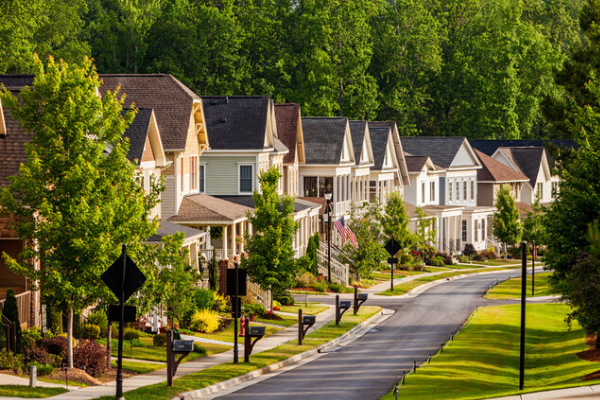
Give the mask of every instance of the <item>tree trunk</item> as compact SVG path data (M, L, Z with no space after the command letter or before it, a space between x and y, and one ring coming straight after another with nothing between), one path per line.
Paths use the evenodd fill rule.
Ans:
M69 368L73 368L73 332L74 312L71 304L68 309L67 337L67 365Z
M111 368L111 363L112 337L112 324L109 320L107 332L107 368Z

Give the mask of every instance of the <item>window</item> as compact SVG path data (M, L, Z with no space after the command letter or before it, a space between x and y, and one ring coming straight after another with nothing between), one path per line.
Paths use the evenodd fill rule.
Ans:
M459 188L460 182L458 181L455 182L456 187L455 188L456 200L457 202L460 201L460 190Z
M541 182L537 184L537 192L536 194L539 199L542 199L543 197L543 182Z
M487 220L483 219L481 221L481 240L484 241L486 237L485 232L486 234L486 221Z
M474 229L474 242L477 242L478 240L478 229L479 229L478 225L478 221L474 221L475 226Z
M421 186L421 202L424 203L425 203L425 190L426 186L424 182L423 182Z
M435 201L435 182L430 182L430 201L433 202Z
M184 190L184 158L183 156L180 160L180 191L183 192Z
M559 183L557 182L552 182L552 195L553 197L557 197L559 189Z
M466 181L463 181L463 198L465 202L468 201L468 186Z
M198 176L198 169L197 156L190 156L190 190L196 190L197 188Z
M205 165L203 164L202 163L199 167L199 189L200 193L205 193Z
M333 189L333 177L319 177L318 180L318 192L317 196L320 197L324 197L327 188L329 188L333 194L332 197L332 202L337 201L339 193L335 193Z
M449 181L448 182L448 202L451 203L453 199L453 182Z
M318 197L317 187L318 177L304 177L304 196L309 197Z
M467 222L466 220L462 220L462 236L461 238L463 242L467 242Z
M252 193L253 189L253 165L239 165L239 193Z
M471 180L470 183L471 197L471 201L475 201L475 180Z

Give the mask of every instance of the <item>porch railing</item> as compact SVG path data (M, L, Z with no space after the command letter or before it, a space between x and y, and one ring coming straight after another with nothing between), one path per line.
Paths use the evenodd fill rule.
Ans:
M333 279L347 286L349 282L349 267L341 263L336 259L332 257L331 260L331 274ZM320 249L318 249L317 253L319 260L319 272L324 273L327 277L328 271L328 255Z
M15 296L17 301L17 305L19 313L19 321L21 325L26 324L28 328L30 324L31 310L32 291L26 291ZM0 314L4 308L5 300L0 300Z
M271 305L271 298L272 294L270 290L264 290L258 285L252 282L248 278L247 283L247 289L251 292L256 296L256 300L261 304L268 310L270 309Z

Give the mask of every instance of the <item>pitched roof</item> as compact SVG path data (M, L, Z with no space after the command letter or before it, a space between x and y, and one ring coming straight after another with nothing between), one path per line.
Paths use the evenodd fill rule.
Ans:
M221 221L225 223L231 223L246 216L246 211L252 211L252 208L234 203L204 194L196 194L184 197L177 214L169 218L169 221L183 221L206 222Z
M402 137L401 140L404 151L416 156L428 156L433 160L434 164L443 168L448 168L452 163L456 155L466 138L462 137L428 137Z
M148 132L153 109L140 108L135 118L129 128L125 131L124 136L129 138L130 147L127 155L127 159L134 164L137 158L138 164L142 160L145 144L148 136Z
M242 150L247 149L257 150L265 148L265 136L267 132L267 122L270 99L265 96L202 96L210 145L212 149Z
M544 147L548 144L560 147L565 147L577 149L578 147L577 143L572 140L546 140L534 139L522 140L524 139L516 140L497 140L473 139L470 142L472 147L490 156L493 155L496 150L501 147Z
M284 104L275 104L275 114L278 137L289 150L290 151L284 157L283 163L295 163L300 113L300 105L293 103L286 103Z
M546 152L544 147L512 147L510 148L500 148L501 151L519 168L522 173L528 177L531 185L536 186L539 170L542 165L542 161L543 157Z
M6 135L0 135L0 187L7 187L11 182L9 177L18 174L20 165L28 160L25 148L25 144L30 141L33 136L31 132L27 131L16 121L12 117L8 109L3 107L3 114L5 119L6 129ZM12 95L18 95L18 91L12 91Z
M359 165L361 162L361 157L363 146L365 139L367 127L367 121L358 121L353 120L348 122L349 123L354 152L355 155L356 165Z
M409 172L420 172L423 168L427 162L429 158L428 156L418 156L406 155L405 158L407 167Z
M371 167L372 170L383 170L383 164L387 150L388 141L391 133L390 129L385 127L370 127L371 146L372 146L374 161L374 166Z
M480 160L483 168L477 171L477 178L478 182L506 182L525 181L529 181L529 178L522 173L511 168L503 164L480 151L475 149L475 152Z
M222 196L213 196L220 199L226 201L247 207L255 210L255 203L252 196L238 196L224 195ZM316 207L320 207L320 204L315 203L303 200L296 198L294 204L294 213L302 211L311 208Z
M302 127L304 135L305 147L305 156L307 164L339 164L341 159L341 155L348 122L348 117L302 117Z
M157 231L157 233L148 238L146 242L149 243L159 243L162 238L168 236L175 234L177 232L181 232L185 234L184 243L196 238L200 237L206 234L205 232L186 226L163 220L160 226Z
M194 100L200 101L200 97L171 75L166 74L146 75L100 75L103 83L99 90L104 95L107 90L113 90L121 84L121 92L126 95L124 107L129 107L133 102L138 107L154 109L155 114L165 150L179 150L185 148Z
M290 153L290 151L280 139L276 137L273 137L273 141L274 151L277 153L285 153L286 155Z
M299 197L298 199L304 200L304 201L320 205L319 211L319 215L324 215L324 211L326 207L326 199L323 197Z
M0 84L4 84L4 85L8 90L9 88L20 89L26 86L33 86L35 75L31 74L0 74Z
M410 179L408 170L406 165L405 156L405 151L402 144L401 139L398 132L397 125L395 121L370 121L369 124L369 129L380 127L387 127L392 135L392 137L396 153L398 164L403 181L404 185L410 185Z

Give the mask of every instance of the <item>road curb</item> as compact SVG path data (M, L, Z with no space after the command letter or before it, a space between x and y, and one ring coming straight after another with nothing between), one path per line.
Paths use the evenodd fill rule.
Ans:
M181 400L196 399L208 396L242 383L252 380L267 373L276 371L282 368L312 356L328 348L333 346L364 327L375 322L376 324L390 314L383 314L384 308L381 311L354 327L350 330L342 335L314 349L301 353L282 361L261 368L235 378L230 379L207 387L189 392L183 393L173 398L173 400Z

